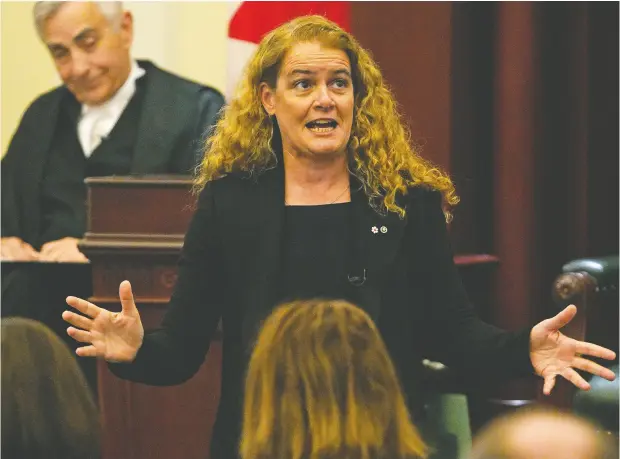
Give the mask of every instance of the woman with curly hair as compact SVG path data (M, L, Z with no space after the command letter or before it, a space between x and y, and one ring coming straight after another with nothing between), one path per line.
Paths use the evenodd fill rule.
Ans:
M364 311L343 300L308 300L288 303L276 309L265 322L258 336L248 367L246 380L240 453L242 459L263 459L272 458L409 459L426 457L426 448L409 416L397 375L384 343L374 323Z
M220 319L223 327L223 357L221 398L212 440L212 459L235 458L239 436L243 377L256 329L276 305L290 299L331 298L347 300L363 308L377 323L401 379L414 422L424 423L423 394L420 384L423 357L431 357L482 381L538 372L545 380L545 393L550 391L558 373L585 389L589 386L572 367L613 378L613 373L579 356L586 354L613 359L613 351L569 339L557 331L575 315L574 306L528 330L507 333L479 320L468 302L453 261L446 225L449 207L458 201L449 178L415 152L377 65L352 36L325 18L310 15L287 22L265 36L247 67L235 97L223 114L208 142L196 183L199 203L185 238L175 290L160 329L145 335L128 281L118 287L123 309L118 315L71 296L66 302L88 317L65 311L69 335L87 345L77 350L80 356L98 356L111 361L110 368L120 377L149 384L166 385L184 382L198 371Z

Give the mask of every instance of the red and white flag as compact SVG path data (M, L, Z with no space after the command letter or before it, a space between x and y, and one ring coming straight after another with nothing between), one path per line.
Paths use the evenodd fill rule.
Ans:
M278 26L296 17L313 14L319 14L333 21L346 30L350 31L350 2L324 1L248 1L235 4L231 4L232 12L228 30L228 69L226 94L227 100L231 97L246 64L254 52L263 36Z

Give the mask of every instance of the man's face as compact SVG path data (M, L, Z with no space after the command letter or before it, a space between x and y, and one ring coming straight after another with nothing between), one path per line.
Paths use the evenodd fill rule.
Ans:
M87 2L67 2L51 17L45 22L43 34L45 43L50 51L52 58L62 80L79 102L89 105L99 105L110 99L127 79L131 69L130 48L133 36L133 26L131 13L123 12L120 27L116 28L108 22L95 3Z
M347 54L342 50L325 47L318 42L296 44L286 55L279 73L275 90L264 83L261 88L262 103L269 115L275 115L280 129L284 151L297 156L311 157L318 160L344 154L351 132L354 107L354 92L351 74L351 66Z

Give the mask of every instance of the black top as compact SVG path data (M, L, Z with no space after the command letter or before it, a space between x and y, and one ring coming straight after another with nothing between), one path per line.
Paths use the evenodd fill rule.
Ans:
M220 403L211 439L211 459L228 459L236 457L242 416L243 384L248 355L260 325L282 298L282 286L300 275L287 273L281 265L303 257L290 254L287 239L304 237L291 234L291 227L304 219L298 213L329 212L333 221L345 221L338 211L350 205L330 205L325 208L287 209L284 205L284 171L281 166L266 171L256 178L241 174L232 174L209 183L199 197L196 211L188 229L179 265L177 282L168 308L159 329L146 332L142 346L132 364L109 363L109 367L118 376L138 382L156 385L179 384L191 378L201 367L218 323L222 323L222 363ZM353 263L365 272L364 280L350 287L355 304L362 308L375 320L398 373L414 422L424 423L425 384L422 360L426 358L443 362L457 372L459 380L478 389L502 379L533 373L529 353L529 329L514 333L503 331L479 320L468 301L454 264L439 192L413 187L399 199L408 212L402 220L396 213L379 214L370 205L363 191L352 181L350 226L332 223L334 241L344 232L354 242ZM324 267L331 257L324 248L316 265ZM313 293L324 286L306 289ZM336 276L343 269L333 266ZM331 290L338 293L337 283Z
M347 255L349 226L349 213L350 203L310 206L286 206L283 244L282 279L282 301L316 298L345 299L351 301L348 289Z
M67 93L62 105L57 129L52 141L51 148L41 187L41 206L43 210L41 234L39 236L39 245L65 237L81 238L86 230L86 206L87 192L84 178L89 177L116 175L126 175L130 173L144 93L146 75L136 81L136 91L107 137L99 144L87 159L77 136L77 128L81 106L71 93Z

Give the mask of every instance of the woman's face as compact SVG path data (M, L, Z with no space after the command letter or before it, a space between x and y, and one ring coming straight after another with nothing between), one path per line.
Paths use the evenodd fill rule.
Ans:
M290 49L286 55L279 73L275 89L263 82L261 86L261 95L263 106L269 115L275 115L280 129L284 151L295 156L312 158L318 160L345 154L351 131L354 107L354 92L352 83L351 66L347 54L342 50L326 47L317 42L298 43Z

